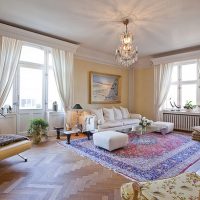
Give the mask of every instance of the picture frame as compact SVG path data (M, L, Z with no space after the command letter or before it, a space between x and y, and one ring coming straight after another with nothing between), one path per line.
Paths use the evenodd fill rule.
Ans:
M110 74L95 72L91 71L90 74L89 78L90 82L89 87L90 87L89 91L89 103L94 104L110 104L121 103L121 76L119 75Z

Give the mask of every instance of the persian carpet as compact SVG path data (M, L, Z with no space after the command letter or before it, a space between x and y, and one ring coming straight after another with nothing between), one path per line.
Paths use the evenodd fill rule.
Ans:
M75 151L79 154L88 158L98 163L115 171L131 178L139 181L154 180L158 179L171 177L179 174L188 168L192 164L200 159L200 142L191 140L191 136L177 133L171 133L166 135L162 135L158 133L150 133L142 135L138 135L131 133L129 136L129 143L126 147L110 152L101 148L94 146L93 141L86 138L78 139L71 141L71 145L67 145L63 140L61 143L71 149Z

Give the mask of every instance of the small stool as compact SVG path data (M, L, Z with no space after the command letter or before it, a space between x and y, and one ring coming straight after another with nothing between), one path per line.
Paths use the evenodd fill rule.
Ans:
M153 125L155 125L159 127L160 129L160 131L156 131L162 133L164 135L173 131L174 127L174 123L169 122L157 121L158 122L154 122Z
M112 131L101 131L103 132L98 132L93 134L93 137L94 145L105 149L109 151L110 151L126 146L128 143L128 135L120 132Z

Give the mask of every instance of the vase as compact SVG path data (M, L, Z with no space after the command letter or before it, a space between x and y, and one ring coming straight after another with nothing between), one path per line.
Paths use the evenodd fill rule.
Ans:
M141 135L145 133L146 131L146 126L142 126L141 131Z

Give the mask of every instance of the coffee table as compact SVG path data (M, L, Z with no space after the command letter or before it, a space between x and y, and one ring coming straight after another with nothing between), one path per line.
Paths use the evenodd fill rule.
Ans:
M159 132L160 130L164 128L164 127L154 125L148 126L147 126L145 130L142 130L142 126L138 125L136 125L134 126L131 127L133 128L121 129L120 128L116 131L124 133L134 133L139 135L147 133L155 132Z

